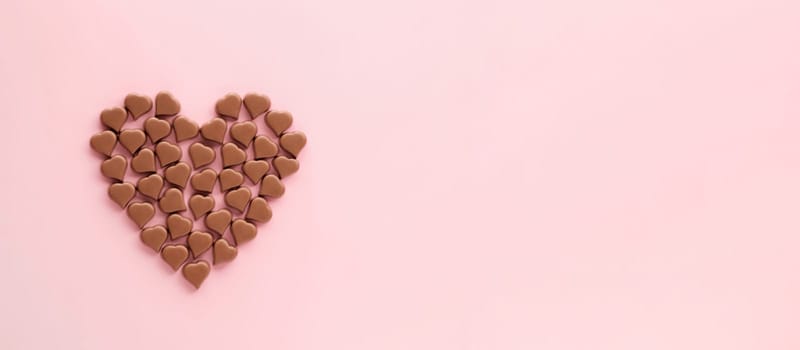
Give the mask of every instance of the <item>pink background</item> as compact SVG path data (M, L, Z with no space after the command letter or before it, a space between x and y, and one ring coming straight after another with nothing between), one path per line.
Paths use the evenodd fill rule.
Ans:
M0 207L0 348L5 349L512 349L799 349L800 341L800 2L789 0L428 1L316 0L286 1L3 1L0 5L0 88L3 203ZM287 195L272 205L276 215L230 266L215 270L197 293L142 245L124 213L110 204L87 138L98 130L98 113L132 91L152 94L170 89L182 102L184 113L202 122L210 117L214 100L228 91L269 93L276 107L291 110L310 140L299 172L287 181Z

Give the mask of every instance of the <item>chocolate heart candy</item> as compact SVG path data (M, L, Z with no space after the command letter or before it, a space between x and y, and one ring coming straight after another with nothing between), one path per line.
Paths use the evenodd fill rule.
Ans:
M122 146L132 154L136 153L139 148L143 146L146 141L146 137L144 132L139 129L126 129L121 132L119 136L119 141Z
M217 178L217 174L214 170L210 169L206 169L198 173L193 174L190 179L191 184L193 189L198 192L207 193L212 192L214 184L216 183Z
M124 208L130 200L134 197L136 189L134 185L130 183L124 182L122 183L115 183L110 185L108 189L108 194L110 198L122 208Z
M157 94L155 100L155 116L158 117L172 116L177 115L180 111L181 106L179 102L168 92L162 91Z
M156 143L165 137L168 136L171 131L171 126L169 122L153 117L146 119L144 125L144 129L146 133L150 139L152 143Z
M270 111L266 116L265 120L268 127L274 132L276 136L280 136L284 132L292 125L293 119L292 114L288 112L284 111Z
M224 119L218 118L213 118L212 120L206 123L200 128L200 132L201 136L207 140L220 144L224 142L225 133L227 129L227 125Z
M130 113L134 120L138 118L148 112L152 107L152 100L148 96L144 95L136 94L132 93L127 95L124 101L125 108Z
M107 130L96 134L91 137L90 141L90 145L93 150L108 157L113 153L113 150L117 143L117 135L111 131Z
M231 246L225 239L221 238L214 242L213 249L213 264L223 263L231 261L237 256L238 252L237 247Z
M142 229L140 234L140 238L143 243L155 251L158 252L166 240L167 238L167 232L166 228L162 225L154 226Z
M189 148L189 155L195 169L198 169L211 163L215 160L215 154L214 150L210 147L206 146L199 142L194 142Z
M152 219L155 213L155 209L152 204L144 202L136 202L130 204L127 209L127 213L134 223L140 228L144 227L144 225Z
M267 173L269 169L269 164L267 161L257 160L253 160L249 161L246 161L242 167L244 174L250 179L253 184L258 183Z
M237 146L232 143L226 143L222 148L221 152L223 167L227 168L233 166L241 164L246 160L246 153Z
M164 172L164 177L166 181L180 188L184 188L188 182L191 172L191 168L188 163L182 162L178 162L178 163L167 168Z
M265 95L253 93L249 93L245 95L243 100L245 108L252 119L254 119L261 114L269 110L271 103L270 99Z
M231 223L232 216L230 212L226 209L222 209L217 211L213 211L205 216L205 225L211 230L221 235L222 235Z
M131 169L136 172L142 174L146 174L156 172L155 156L152 150L148 148L144 148L139 151L131 160Z
M215 205L215 201L213 197L209 196L205 196L198 194L194 194L196 195L191 196L189 202L189 208L193 215L195 219L197 219L209 213L213 209Z
M234 119L238 119L242 104L242 98L237 94L233 93L229 93L222 98L217 101L216 106L216 112L221 116L230 118Z
M273 157L278 154L278 146L267 137L262 135L258 135L260 136L255 137L253 144L254 144L254 159L264 159Z
M281 156L277 156L273 161L273 165L281 179L284 178L295 173L299 170L299 162L295 159L291 159Z
M124 180L124 176L127 168L127 162L126 158L120 155L115 155L110 158L103 161L101 165L101 173L105 176L115 180L122 181Z
M280 143L281 147L293 156L296 157L300 152L306 144L306 137L304 133L297 131L285 133L280 137Z
M155 150L157 156L162 167L178 162L182 156L182 150L176 145L167 141L161 141L156 145Z
M178 245L165 245L161 251L161 256L164 261L168 263L169 266L173 268L176 272L180 266L187 260L189 256L189 252L185 245L176 244Z
M266 222L270 220L272 216L272 211L266 200L260 197L256 197L250 201L250 205L247 210L245 217L246 219L259 222Z
M181 142L185 140L191 139L197 136L199 132L199 127L197 123L188 118L184 116L179 116L173 120L173 128L175 133L176 141Z
M242 219L235 219L231 225L231 229L232 235L237 245L250 241L256 237L257 230L255 225L246 221Z
M199 261L187 264L183 268L182 272L185 279L191 283L195 288L199 288L210 273L210 267L208 263L200 259Z
M250 144L253 140L257 132L257 128L256 124L250 121L243 122L238 122L233 124L230 129L230 134L232 139L245 147L249 147Z
M225 201L228 206L235 209L239 212L243 212L247 205L250 201L251 197L251 193L249 189L244 187L238 189L229 191L225 195Z
M153 174L148 176L140 178L137 183L137 190L143 195L149 197L153 199L158 199L163 188L164 184L163 178L157 174Z
M277 198L281 197L285 191L285 187L278 177L274 175L270 174L263 178L260 186L259 195L268 197Z
M159 200L159 206L162 211L166 213L172 213L186 210L185 204L182 191L176 188L169 188Z
M100 117L102 124L115 131L119 132L127 119L127 115L126 111L118 107L106 109L101 112Z
M219 176L220 190L224 192L230 189L238 187L244 182L244 178L242 174L232 169L224 169L220 172Z
M167 229L172 240L185 236L193 229L193 221L179 214L174 213L167 216Z
M194 257L197 257L210 248L213 242L213 236L207 232L196 231L191 233L187 239L187 242L192 253Z

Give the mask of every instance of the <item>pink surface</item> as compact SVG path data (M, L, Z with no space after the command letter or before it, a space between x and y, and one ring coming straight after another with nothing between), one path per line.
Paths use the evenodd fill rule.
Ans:
M3 202L0 213L0 349L472 349L799 349L800 337L800 3L791 0L425 1L380 2L372 1L95 1L46 2L5 0L0 6L0 100L2 119ZM300 172L287 181L288 194L273 205L275 216L230 266L215 270L197 293L142 246L124 213L111 206L87 139L98 129L97 114L131 91L153 94L165 88L181 99L186 114L200 121L210 118L213 100L229 91L269 93L276 107L291 110L309 139Z

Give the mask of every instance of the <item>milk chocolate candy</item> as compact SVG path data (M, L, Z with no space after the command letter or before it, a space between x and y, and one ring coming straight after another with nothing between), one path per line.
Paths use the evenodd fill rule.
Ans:
M124 208L130 200L134 197L135 193L135 187L132 183L124 182L122 183L115 183L110 185L108 190L108 194L111 199L122 208Z
M245 95L243 100L245 108L252 119L254 119L258 116L268 111L271 106L271 102L269 98L265 95L253 93L249 93Z
M299 170L299 162L295 159L291 159L281 156L277 156L273 161L273 165L277 172L280 178L284 178L295 173Z
M147 135L154 144L168 136L171 131L171 127L170 122L153 117L146 119L144 125L144 129Z
M189 252L185 245L178 244L176 245L165 245L161 251L162 258L173 270L177 271L180 266L187 260L189 256Z
M210 164L215 160L215 154L214 150L210 147L206 146L199 142L194 142L189 148L189 155L193 165L196 170Z
M212 120L206 123L200 128L200 132L201 136L207 140L220 144L224 143L225 133L227 129L227 124L223 119L219 118L213 118Z
M267 173L269 169L269 164L267 161L259 160L253 160L249 161L246 161L242 167L244 173L250 180L254 184L259 182Z
M159 200L159 206L162 211L166 213L172 213L186 210L185 204L182 191L176 188L169 188L163 195Z
M131 169L136 172L142 174L147 174L151 173L156 172L156 167L155 156L152 150L148 148L144 148L139 151L131 160Z
M190 183L195 191L203 193L209 193L213 191L213 187L217 180L217 174L214 170L210 169L206 169L192 175L190 179Z
M196 257L200 256L203 253L210 248L213 242L213 236L208 233L199 231L195 231L190 234L187 240L188 244L193 256Z
M189 202L189 208L192 213L194 218L198 219L202 217L214 209L215 203L214 197L197 194L191 196Z
M190 176L191 172L191 168L188 163L182 162L178 162L178 163L167 168L164 172L164 177L166 181L182 189L185 188Z
M239 212L243 212L247 205L250 201L251 197L251 193L249 189L244 187L238 189L229 191L225 195L225 201L228 206L235 209Z
M216 106L216 112L221 116L233 119L238 119L239 113L241 109L242 103L241 97L237 94L233 93L229 93L222 98L217 101Z
M231 212L225 209L222 209L217 211L213 211L205 216L205 225L211 230L221 235L222 235L231 223L232 217Z
M115 155L110 158L103 161L101 165L101 173L105 176L118 181L123 181L127 167L127 162L126 158L120 155Z
M210 266L206 261L200 260L199 261L191 263L186 264L183 268L182 272L185 279L192 284L195 288L199 288L210 273Z
M197 123L188 118L184 116L179 116L173 120L173 127L177 143L180 142L191 139L197 136L199 132L199 127Z
M193 221L189 219L178 214L172 213L167 218L167 229L172 240L174 240L190 233L193 228Z
M221 152L223 167L226 168L241 164L246 160L246 153L233 143L227 143L223 145Z
M155 209L152 204L144 202L136 202L130 204L127 209L127 214L131 219L139 228L143 228L145 224L147 224L154 215L155 213Z
M155 147L157 156L159 160L160 165L164 167L177 162L181 159L182 155L181 149L176 145L167 141L161 141Z
M153 199L159 199L162 190L164 186L164 182L162 177L157 174L151 174L153 175L146 176L139 179L137 183L137 190L143 195Z
M262 135L260 135L255 137L253 144L254 146L254 159L264 159L274 157L278 154L278 146L267 137Z
M126 129L121 132L119 136L119 141L122 146L132 154L136 153L139 149L139 148L143 146L146 141L146 137L144 132L139 129Z
M257 133L257 127L255 123L251 121L247 121L243 122L238 122L233 124L230 129L230 135L232 139L240 144L246 148L248 147L255 137Z
M93 150L108 157L112 154L115 147L117 143L117 136L114 132L107 130L95 134L91 137L90 141L90 145Z
M285 191L285 187L278 177L274 175L270 174L263 178L260 185L259 195L274 198L278 198L282 196Z
M246 221L242 219L235 219L231 225L231 232L234 239L237 245L245 243L255 238L257 233L257 230L255 225Z
M273 131L276 136L280 136L284 132L292 125L293 119L292 114L286 111L270 111L266 116L266 123L269 128Z
M135 120L149 111L152 107L152 101L149 96L137 94L132 93L127 95L124 101L125 108L126 108L133 118Z
M221 238L214 242L213 249L213 264L223 263L232 261L237 255L238 251L236 247L231 246L225 239Z
M141 241L147 246L157 252L160 251L161 247L165 242L167 238L167 232L166 228L162 225L159 225L150 227L141 230L140 237Z
M179 102L168 92L161 91L157 94L155 100L155 117L165 117L177 115L180 111L181 106Z
M256 197L250 201L250 205L247 210L245 217L246 219L259 222L268 222L272 216L272 212L266 200L260 197Z
M281 147L293 156L296 157L298 156L300 152L306 144L306 137L304 133L297 131L285 133L280 137L280 143Z
M220 190L224 192L230 189L238 187L244 182L244 178L242 174L232 169L224 169L220 172L219 176Z
M115 131L115 132L119 132L124 124L127 118L127 113L122 108L116 107L103 110L100 115L101 122L107 127Z

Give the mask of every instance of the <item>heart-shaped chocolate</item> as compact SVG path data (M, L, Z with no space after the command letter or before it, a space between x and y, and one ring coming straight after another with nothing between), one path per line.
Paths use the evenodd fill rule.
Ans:
M269 221L273 213L268 201L285 194L285 178L299 170L297 158L308 142L304 133L290 130L294 117L285 111L270 111L272 103L266 95L250 93L243 98L232 92L215 101L213 116L201 126L189 117L181 115L181 103L168 92L161 91L153 98L138 94L129 94L124 98L123 107L105 108L100 114L101 123L108 128L90 136L90 147L102 157L101 173L112 181L107 190L109 198L126 212L130 219L138 228L142 244L156 252L175 271L181 269L183 277L198 289L211 272L210 260L214 265L233 262L240 251L238 246L257 237L257 224ZM144 119L140 127L125 125L130 120ZM244 107L251 120L237 121Z

